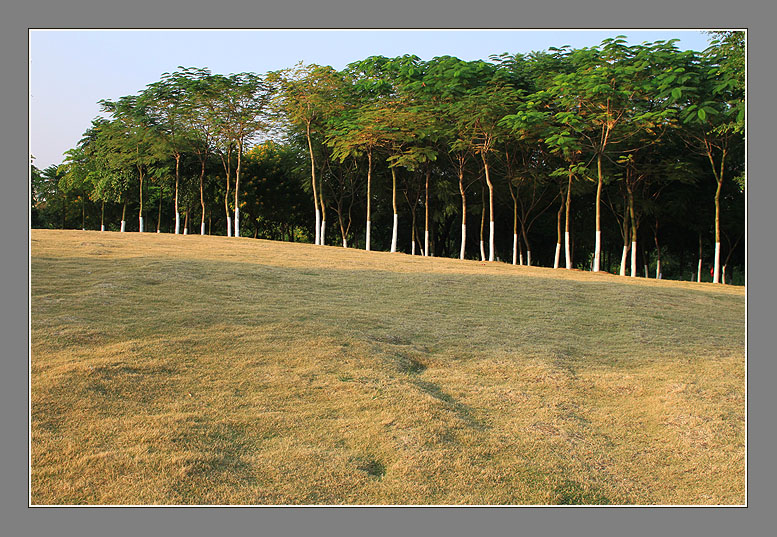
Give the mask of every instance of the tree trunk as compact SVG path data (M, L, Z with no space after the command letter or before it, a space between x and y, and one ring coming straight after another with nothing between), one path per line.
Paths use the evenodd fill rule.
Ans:
M626 276L626 270L625 270L628 259L629 245L625 243L623 246L620 266L619 273L620 276Z
M321 209L321 222L320 241L320 245L326 245L326 206L324 198L323 177L323 172L319 181L319 201Z
M200 185L200 195L201 215L201 219L200 234L205 236L205 218L206 210L204 194L204 181L206 160L202 158L201 162Z
M526 249L526 262L527 266L532 266L531 255L531 247L528 238L528 233L525 226L523 222L521 222L521 232Z
M425 190L425 224L424 247L424 256L429 256L429 182L431 170L427 169L426 175Z
M412 218L411 241L411 255L416 255L416 208L414 204L412 211Z
M697 284L701 282L702 266L702 235L700 231L699 236L699 240L698 259L697 280Z
M139 173L140 191L139 217L139 232L141 233L144 231L143 226L143 176L142 172Z
M392 236L391 247L390 251L393 253L396 252L397 244L398 222L398 214L396 198L396 169L392 165L391 169L392 177L392 193L393 215L393 223Z
M565 212L565 255L566 269L572 269L572 260L570 240L570 220L571 198L571 189L573 174L570 168L568 177L568 181Z
M176 153L175 158L175 197L174 201L175 219L175 229L174 234L180 234L180 223L179 200L179 178L180 180L179 171L180 155Z
M494 209L493 200L494 196L493 189L493 185L490 179L489 169L485 153L481 153L482 159L483 160L485 176L489 191L489 227L489 261L493 263L495 256L495 248L494 241L495 237L494 214Z
M341 232L342 242L343 247L347 249L347 234L345 229L341 211L339 211L338 214L338 220Z
M513 200L514 217L513 236L513 249L512 264L515 265L517 264L518 252L518 216L517 197L513 192L512 185L508 185L510 189L510 193ZM521 266L523 263L522 258L521 260Z
M624 242L623 247L621 261L619 271L620 276L626 276L626 264L628 259L629 245L629 223L628 210L627 210L622 222L621 229L622 238Z
M120 231L125 233L125 226L126 222L125 218L126 214L126 210L127 202L125 197L123 204L122 214Z
M482 201L481 219L480 230L480 247L481 261L485 261L486 259L484 247L484 233L485 213L486 209L485 196L485 190L481 183Z
M188 230L189 212L189 208L187 207L185 211L185 216L183 233L184 235L188 235Z
M237 162L236 171L235 194L234 210L235 220L234 224L235 226L235 237L240 237L239 216L239 183L241 168L241 163L243 148L243 141L239 139L238 145Z
M634 202L633 192L630 185L627 183L627 190L629 210L629 218L631 226L631 277L637 277L637 223Z
M157 221L156 232L159 233L161 232L161 219L162 197L162 190L160 185L159 197L158 210L158 217Z
M554 264L553 268L555 269L559 268L560 255L562 239L562 216L564 212L565 200L562 196L563 194L563 189L561 189L560 196L560 206L557 215L557 239L554 258Z
M229 199L230 187L231 159L231 152L228 147L227 152L226 161L222 156L222 161L225 170L226 184L226 189L224 201L225 207L227 230L227 237L232 237L232 228L231 215L228 204Z
M602 168L602 158L601 153L597 155L597 166L598 178L596 196L596 227L595 246L593 266L593 272L598 272L600 269L601 245L601 224L600 220L601 214L601 194L603 181Z
M366 207L367 211L366 218L366 251L370 251L371 247L370 241L371 225L371 181L372 159L372 152L370 148L368 151L368 163L367 186L367 194Z
M706 145L707 153L717 184L715 196L715 251L713 275L713 283L719 283L720 261L720 196L724 175L724 165L726 157L726 152L725 148L722 152L719 171L716 169L712 153L712 147L708 142Z
M101 206L101 232L105 231L104 220L104 210L105 202L103 199Z
M306 134L311 162L311 177L314 200L315 212L315 233L314 244L317 245L321 244L320 237L321 216L319 206L317 189L316 184L315 161L311 137L311 123L309 120L306 125Z
M726 273L726 269L733 254L739 242L744 235L744 231L737 239L733 244L728 240L729 245L729 249L728 254L725 259L722 263L722 277L721 281L724 285L726 283L726 279L725 275Z
M713 283L719 283L720 263L720 248L721 244L720 239L720 195L722 184L722 180L718 180L715 196L715 251L714 264Z
M656 248L656 274L655 279L661 279L661 256L660 247L658 239L658 228L659 224L657 218L655 222L654 235L654 241Z
M463 165L460 161L459 168L459 185L462 201L462 213L461 236L460 259L465 259L466 232L466 198L465 191L463 183Z

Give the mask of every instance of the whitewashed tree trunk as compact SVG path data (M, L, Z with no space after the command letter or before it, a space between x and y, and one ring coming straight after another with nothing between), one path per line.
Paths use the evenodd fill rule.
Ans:
M144 231L143 226L143 218L141 215L139 218L139 232L141 232L142 233Z
M428 229L425 229L424 248L423 256L428 256L429 254L429 233Z
M314 245L320 245L320 235L321 219L321 215L320 210L316 207L315 214L315 234Z
M393 228L392 232L391 251L392 253L396 252L397 243L398 223L398 214L394 212L393 219Z
M240 237L239 220L239 209L237 206L235 209L235 232L234 236L236 237Z
M462 232L461 236L461 240L460 259L464 259L465 255L466 233L466 225L462 224L461 228Z
M180 216L178 212L176 210L175 219L175 235L180 234Z
M104 232L105 231L105 227L104 224L101 224L101 232Z
M567 231L565 231L565 257L566 269L571 269L572 267L571 263L570 238L570 233Z
M416 245L415 241L413 241L411 247L411 255L416 255Z
M662 279L660 278L661 272L661 265L660 261L657 261L656 272L656 279Z
M602 154L600 151L597 155L597 174L598 180L597 182L595 216L596 224L595 248L592 270L594 272L600 272L601 244L601 195L603 183L602 160ZM604 136L602 144L606 144L607 137L609 133L610 127L608 124L606 133Z
M183 231L183 235L188 235L188 228L185 227Z
M205 223L203 220L201 223L201 235L205 236Z
M321 245L325 245L325 238L326 224L326 220L322 218L321 225L321 230L319 240L319 244Z
M480 247L481 261L485 261L486 259L484 246L484 242L482 239L480 242Z
M714 271L713 274L713 283L719 283L720 273L720 247L721 243L716 241L715 246Z
M555 251L554 260L554 264L553 268L555 269L559 268L560 252L561 248L561 244L557 242Z
M229 216L227 216L227 236L230 237L232 236L232 226L231 217Z
M619 272L619 276L626 276L626 264L628 260L628 250L629 252L628 246L624 244L622 254Z
M123 220L121 222L120 232L125 232L125 226L126 222L127 221Z
M518 254L517 250L518 244L518 237L517 233L514 233L513 242L513 249L512 264L515 265L517 264L517 258ZM522 258L521 260L521 264L523 264Z
M371 221L368 220L366 223L366 251L370 251L371 247L370 237L371 233Z
M644 270L645 278L648 278L649 276L648 266L646 263L644 266Z
M631 247L631 270L630 277L637 277L637 262L636 255L637 257L636 242L632 240Z
M726 284L726 269L727 265L724 264L722 267L721 276L721 282L722 284Z
M527 266L531 266L532 265L531 260L531 251L529 250L527 250Z
M494 261L494 257L495 251L494 245L495 227L494 220L490 220L489 241L489 261Z
M343 248L348 248L347 239L343 238L342 241Z

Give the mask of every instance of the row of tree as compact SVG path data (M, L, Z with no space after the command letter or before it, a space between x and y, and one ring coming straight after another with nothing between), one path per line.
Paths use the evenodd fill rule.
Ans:
M173 233L187 233L196 214L200 219L200 234L218 233L326 243L338 234L342 244L399 251L405 243L411 253L499 260L498 252L510 252L513 264L541 261L553 266L578 267L637 275L638 255L662 277L662 260L670 260L674 277L682 277L699 243L695 278L701 281L703 244L714 246L711 280L718 283L727 266L744 267L744 138L745 108L744 35L740 32L718 32L705 52L679 51L672 41L629 46L622 37L606 40L596 47L495 56L489 61L464 61L447 56L425 61L410 55L394 58L370 57L338 71L328 66L302 65L260 76L251 72L221 76L200 68L180 68L134 95L100 102L105 117L97 118L61 166L33 172L33 225L67 226L67 199L80 201L81 227L86 228L87 205L100 208L100 229L105 229L105 212L121 209L120 230L125 231L127 206L138 210L138 231L143 231L148 202L156 203L158 232L164 221L174 222ZM480 237L468 233L468 215L480 218ZM240 228L242 210L254 230ZM336 232L327 227L327 217L336 219ZM223 201L223 215L212 208ZM535 242L541 251L531 259Z

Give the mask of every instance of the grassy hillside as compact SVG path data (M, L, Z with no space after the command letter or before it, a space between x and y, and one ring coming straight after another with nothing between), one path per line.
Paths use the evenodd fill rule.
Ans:
M607 275L233 238L34 230L31 236L31 296L32 504L514 504L601 503L630 504L744 504L745 424L744 288L628 278Z

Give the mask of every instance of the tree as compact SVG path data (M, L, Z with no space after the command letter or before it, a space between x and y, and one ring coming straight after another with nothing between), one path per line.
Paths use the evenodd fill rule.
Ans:
M501 121L506 115L518 105L521 92L495 75L482 87L473 89L454 105L465 136L463 140L464 144L457 144L457 150L462 148L467 144L474 153L480 156L483 166L485 180L488 187L489 199L489 261L495 261L495 237L494 186L491 176L489 164L489 156L496 148L499 138L502 134Z
M105 135L106 153L111 169L121 169L131 166L136 170L139 187L139 206L138 210L139 226L139 232L144 232L143 219L143 183L149 167L163 158L165 148L154 135L150 127L150 121L145 104L138 101L137 96L124 96L115 102L106 100L100 101L102 111L109 113L114 117L113 121L101 127Z
M624 36L604 40L600 47L585 48L569 52L569 62L576 67L573 72L558 74L548 90L553 97L560 119L568 115L574 115L578 120L567 122L573 136L578 137L584 150L590 151L596 163L596 229L593 268L594 273L600 270L601 248L601 199L605 178L603 165L610 147L632 143L642 131L650 131L667 122L672 112L664 108L645 105L655 93L656 74L665 68L665 59L677 53L672 42L631 46L626 46Z
M82 230L86 230L85 215L86 200L89 195L93 191L96 173L92 162L87 157L82 147L65 151L66 158L64 163L60 166L62 174L60 182L60 189L67 194L74 194L80 200L82 211L81 226Z
M59 185L63 171L56 165L52 165L42 170L32 165L31 175L32 183L32 199L39 216L40 225L49 228L54 228L58 226L62 229L66 228L67 205L67 194L61 190Z
M683 86L669 87L671 80L664 80L661 88L667 96L669 103L679 106L685 135L691 147L708 160L716 185L714 202L715 212L715 252L713 272L713 283L719 283L720 277L721 218L720 213L721 192L726 177L743 173L743 159L737 158L742 151L745 126L745 83L744 70L745 47L744 32L714 32L716 38L698 61L688 65Z
M461 237L459 257L464 260L466 248L467 228L467 204L466 191L479 177L465 179L466 166L474 155L474 149L471 137L471 127L461 116L462 110L456 104L470 92L480 88L494 76L494 66L484 61L475 61L467 62L451 56L442 56L426 62L421 80L410 83L411 90L420 97L431 115L435 119L432 129L435 134L433 141L440 153L447 154L449 161L456 171L461 201Z
M258 75L251 73L242 73L228 76L226 87L222 87L223 106L229 110L232 121L224 124L229 137L233 140L236 147L235 192L235 236L240 237L239 218L239 192L242 156L246 146L265 126L265 119L263 115L266 106L270 98L269 88Z
M249 219L254 228L254 237L270 238L277 240L293 240L295 234L293 230L302 226L304 222L304 206L308 199L303 189L304 165L304 154L299 154L297 147L269 142L256 145L245 154L245 177L244 200Z
M226 180L225 209L227 213L228 236L231 235L228 198L230 189L231 161L233 152L236 158L235 177L234 210L235 219L234 226L235 236L240 236L239 218L240 208L240 180L242 157L248 145L266 126L266 107L270 99L270 86L258 75L246 72L227 76L219 75L206 75L201 78L202 101L208 110L207 118L211 125L216 149L224 167Z
M42 201L40 193L41 187L43 182L41 172L35 165L31 163L30 168L30 199L31 203L30 210L30 222L31 228L35 228L42 227L42 221L41 212L38 206Z
M338 97L342 90L344 83L342 75L329 66L305 65L300 63L294 68L269 74L268 79L279 86L274 105L285 117L291 127L304 131L310 162L311 181L315 213L315 244L324 244L322 227L325 231L326 206L321 197L322 187L316 183L316 152L313 145L321 145L326 134L324 129L327 121L340 106L342 101Z

